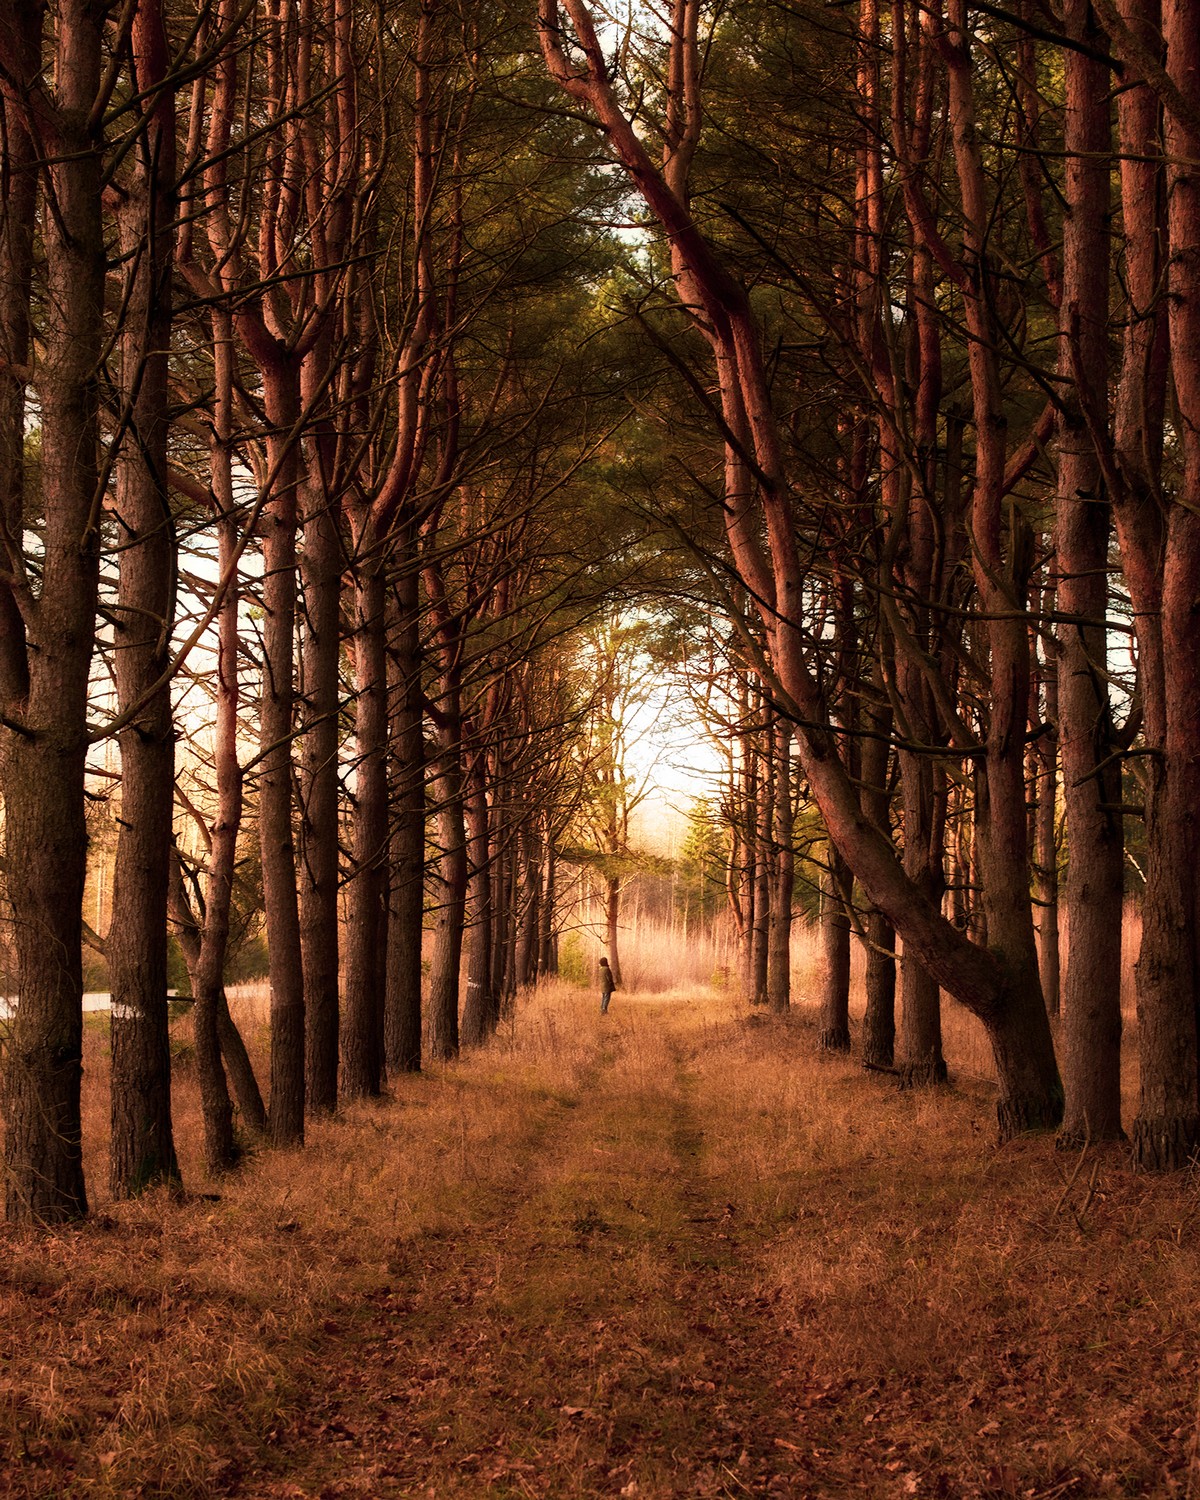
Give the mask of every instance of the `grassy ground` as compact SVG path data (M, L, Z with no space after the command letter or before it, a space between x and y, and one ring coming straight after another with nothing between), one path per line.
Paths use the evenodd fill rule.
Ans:
M398 1085L391 1101L315 1127L306 1153L265 1154L211 1197L102 1204L89 1225L49 1237L0 1237L0 1494L7 1496L325 1497L708 1496L1199 1496L1200 1202L1194 1181L1134 1178L1118 1151L1060 1159L1045 1139L993 1145L993 1090L980 1076L938 1093L904 1093L846 1060L820 1060L803 1010L782 1021L739 1010L708 993L618 998L603 1023L589 997L551 987L523 1006L513 1026L485 1052ZM103 1025L89 1028L90 1110L103 1111ZM181 1139L197 1140L187 1068L180 1090Z

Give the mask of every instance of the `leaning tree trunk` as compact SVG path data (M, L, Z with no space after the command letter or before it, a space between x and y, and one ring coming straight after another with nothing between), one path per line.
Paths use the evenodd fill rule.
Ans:
M227 1157L216 1170L232 1164L235 1147L232 1116L223 1066L228 1072L245 1126L261 1138L267 1131L267 1115L258 1081L244 1041L230 1012L224 986L219 984L207 1002L208 1014L199 1025L194 1002L193 1021L197 1050L205 1049L203 1068L198 1066L207 1125L207 1105L216 1099L218 1115L225 1115L224 1124L217 1127L218 1139L223 1131L228 1132ZM172 856L169 877L168 908L189 976L193 997L210 990L204 966L203 943L205 927L198 919L185 889L181 862Z

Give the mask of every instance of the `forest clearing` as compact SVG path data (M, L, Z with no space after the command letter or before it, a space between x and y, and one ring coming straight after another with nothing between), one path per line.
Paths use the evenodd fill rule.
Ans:
M487 1048L395 1082L391 1096L314 1124L308 1151L263 1154L212 1193L98 1204L90 1222L39 1236L4 1231L1 1492L7 1496L313 1496L1192 1496L1200 1479L1197 1195L1193 1175L1136 1176L1117 1146L1061 1154L1046 1134L995 1145L994 1084L978 1074L987 1055L960 1009L946 1019L952 1088L904 1091L846 1057L819 1053L814 1015L801 1005L778 1017L706 990L619 995L603 1019L591 994L551 981L526 998ZM88 1022L85 1097L89 1115L106 1112L106 1018ZM181 1055L177 1068L180 1138L199 1142L194 1076Z

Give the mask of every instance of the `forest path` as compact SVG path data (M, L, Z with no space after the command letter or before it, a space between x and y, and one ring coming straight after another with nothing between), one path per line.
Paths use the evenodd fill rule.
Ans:
M615 1008L594 1030L577 1088L555 1098L496 1182L485 1185L486 1211L406 1245L393 1262L396 1282L373 1290L339 1346L330 1347L305 1417L280 1454L289 1476L273 1493L347 1495L730 1495L808 1492L797 1469L812 1453L798 1444L786 1352L768 1300L754 1293L760 1234L741 1223L731 1182L705 1169L705 1121L685 1059L698 1022L686 1007L643 1004Z
M0 1496L5 1500L321 1500L744 1497L978 1500L1200 1495L1200 1195L1190 1173L1161 1181L1133 1175L1117 1149L1066 1162L1045 1137L993 1145L994 1093L961 1073L954 1089L900 1092L849 1057L820 1055L812 1015L766 1016L707 991L661 999L620 994L603 1020L592 997L560 984L531 995L488 1047L393 1083L390 1098L313 1122L306 1150L262 1152L210 1192L102 1204L89 1222L47 1236L0 1232ZM194 1082L181 1070L178 1118L188 1184L201 1184ZM88 1077L102 1078L106 1032L89 1031ZM93 1141L108 1099L95 1090Z

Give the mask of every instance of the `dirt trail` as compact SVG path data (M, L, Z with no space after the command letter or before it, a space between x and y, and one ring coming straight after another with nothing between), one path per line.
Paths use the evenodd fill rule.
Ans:
M678 1023L666 1006L628 1011L597 1035L595 1060L577 1096L566 1098L529 1143L484 1220L409 1245L393 1262L394 1282L376 1289L323 1353L306 1415L283 1439L278 1457L286 1480L242 1475L239 1492L278 1495L681 1495L806 1494L811 1445L795 1442L795 1395L770 1304L754 1295L756 1235L743 1224L726 1188L705 1174L704 1124L684 1062Z
M0 1496L23 1500L358 1500L760 1496L804 1500L1031 1500L1200 1495L1200 1206L1193 1177L1157 1182L1131 1174L1118 1150L1065 1163L1044 1138L992 1144L993 1095L984 1084L898 1092L844 1057L822 1057L807 1013L771 1018L699 992L670 1002L622 996L603 1022L588 998L565 986L537 993L491 1047L396 1084L392 1099L316 1122L305 1152L266 1152L209 1198L135 1200L54 1237L0 1236Z

